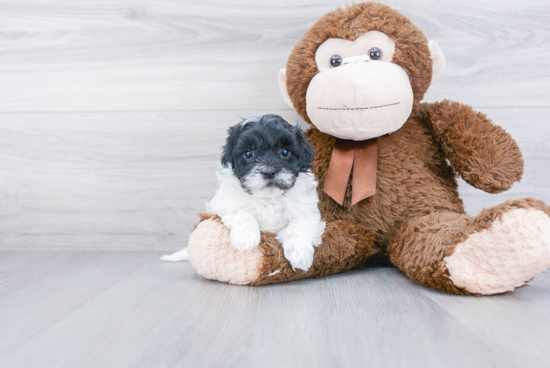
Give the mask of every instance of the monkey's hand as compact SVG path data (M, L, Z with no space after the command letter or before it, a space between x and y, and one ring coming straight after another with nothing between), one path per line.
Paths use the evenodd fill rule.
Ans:
M490 193L498 193L509 189L513 183L521 179L523 172L523 160L521 152L513 138L502 128L493 124L491 120L484 114L474 111L471 106L447 100L438 103L422 104L421 111L423 121L431 130L434 137L453 167L466 182L475 187Z

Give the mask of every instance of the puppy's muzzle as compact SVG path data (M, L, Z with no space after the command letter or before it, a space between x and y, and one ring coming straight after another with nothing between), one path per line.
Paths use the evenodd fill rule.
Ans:
M272 167L266 167L261 170L261 174L262 174L264 178L269 180L274 179L277 174L280 171Z

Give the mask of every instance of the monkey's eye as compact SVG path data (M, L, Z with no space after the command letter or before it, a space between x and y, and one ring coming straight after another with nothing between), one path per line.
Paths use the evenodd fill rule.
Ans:
M288 149L282 149L280 153L280 155L282 158L286 158L290 157L291 153Z
M249 160L253 158L254 156L254 151L245 151L243 155L246 160Z
M340 66L342 62L342 58L338 55L332 55L330 63L331 63L331 67L336 67Z
M374 47L369 50L368 54L371 60L379 60L381 59L383 54L381 50L376 47Z

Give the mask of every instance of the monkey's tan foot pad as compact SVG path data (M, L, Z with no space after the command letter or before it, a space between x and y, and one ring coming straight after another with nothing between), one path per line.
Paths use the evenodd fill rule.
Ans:
M262 263L262 253L259 247L247 252L240 252L234 249L230 242L230 231L218 219L210 218L199 223L189 238L188 253L189 260L194 269L202 276L209 279L241 285L248 284L255 281L259 276Z
M532 208L514 208L504 214L493 222L490 227L472 234L463 242L457 245L452 255L445 258L447 268L450 274L450 278L455 285L472 293L488 295L501 293L513 290L524 285L539 273L547 270L550 266L550 218L545 212Z

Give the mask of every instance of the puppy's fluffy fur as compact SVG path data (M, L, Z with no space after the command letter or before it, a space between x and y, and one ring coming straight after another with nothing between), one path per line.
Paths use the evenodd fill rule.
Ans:
M231 128L222 154L221 167L217 174L219 186L214 197L207 205L208 211L220 216L223 222L230 230L231 245L237 250L246 251L253 249L260 243L260 231L277 233L277 239L282 243L285 256L289 261L293 269L301 269L307 271L313 263L314 247L320 244L325 225L321 218L318 206L317 182L311 171L311 160L314 154L313 149L298 127L293 127L277 115L267 115L260 117L252 117ZM164 256L162 260L175 261L187 259L187 253L185 249L170 256Z

